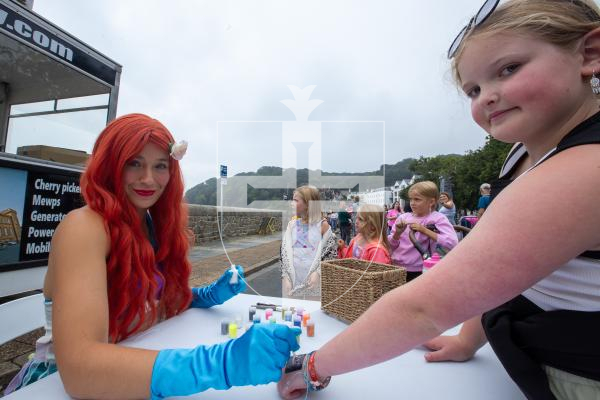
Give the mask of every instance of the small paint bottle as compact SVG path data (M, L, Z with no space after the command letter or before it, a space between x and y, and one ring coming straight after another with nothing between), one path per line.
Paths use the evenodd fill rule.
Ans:
M292 311L288 310L289 311L286 311L284 316L284 320L287 321L291 322L292 320Z
M253 319L253 323L256 324L261 322L261 318L259 314L254 314Z
M271 308L267 308L265 311L265 319L268 320L273 314L273 309Z
M308 320L306 323L306 328L307 336L310 337L314 337L315 331L315 324L313 320Z
M229 336L232 340L233 339L237 338L237 327L236 323L233 323L229 324Z
M307 325L307 321L310 320L310 314L308 313L304 313L302 316L302 324L305 328Z
M228 335L229 331L229 322L228 320L224 320L222 321L221 322L221 335Z
M301 327L302 325L301 317L297 315L296 314L293 318L293 322L295 327Z
M285 314L287 310L287 307L281 307L281 319L282 321L285 320Z
M253 320L253 318L256 313L256 307L254 306L250 306L249 309L249 321L252 322Z
M276 324L277 323L277 319L275 315L272 315L269 319L269 323L274 324Z
M304 309L301 307L297 307L296 310L296 314L300 316L302 316L304 312Z

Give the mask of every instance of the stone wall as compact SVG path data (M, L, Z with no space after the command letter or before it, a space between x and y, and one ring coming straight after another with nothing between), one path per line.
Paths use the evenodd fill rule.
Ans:
M254 209L223 207L222 224L222 229L223 239L228 238L251 235L257 234L261 224L265 223L271 216L274 220L273 225L276 231L281 231L282 221L282 212L276 211ZM196 244L213 240L219 240L219 235L218 224L221 224L221 207L198 205L189 205L189 221L188 225L194 234Z

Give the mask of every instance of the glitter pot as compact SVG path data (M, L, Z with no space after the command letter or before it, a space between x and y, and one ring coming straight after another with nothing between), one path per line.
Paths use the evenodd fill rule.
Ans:
M293 322L295 327L301 327L302 325L301 317L297 315L295 317L294 315Z
M265 310L265 319L269 319L273 313L273 309L271 308L269 308Z
M286 311L284 316L284 320L287 321L291 322L292 320L292 315L293 315L292 311L288 310L289 311Z
M261 322L261 318L259 314L254 314L253 319L253 323L259 323Z
M302 325L306 327L307 326L307 322L310 318L310 314L308 313L304 313L302 316Z
M310 337L314 337L315 331L315 325L313 320L309 320L306 322L306 326L307 336Z
M229 331L229 321L223 320L225 321L221 321L221 335L228 335Z
M229 324L229 336L232 340L233 339L237 338L237 326L235 323L230 323L232 324Z
M249 321L252 322L253 320L253 318L256 313L256 307L254 306L250 306L249 309Z

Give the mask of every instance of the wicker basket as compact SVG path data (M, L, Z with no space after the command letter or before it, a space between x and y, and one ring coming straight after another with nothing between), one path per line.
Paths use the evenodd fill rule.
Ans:
M406 268L354 259L325 260L321 264L321 307L323 311L345 322L351 323L355 320L386 292L399 286L406 282Z

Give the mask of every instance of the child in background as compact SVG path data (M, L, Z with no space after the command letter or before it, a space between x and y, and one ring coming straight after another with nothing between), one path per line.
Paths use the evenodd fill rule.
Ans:
M419 276L422 272L423 260L421 255L410 240L408 228L415 232L415 237L422 247L429 249L429 254L433 254L437 245L449 249L453 248L459 242L453 227L448 220L445 215L435 210L439 196L439 192L436 184L430 180L413 184L408 193L412 212L402 214L398 217L389 237L389 242L392 253L391 258L394 265L406 267L407 271L407 282ZM436 233L426 226L435 225Z
M385 233L386 227L386 221L383 208L379 206L370 204L360 206L356 220L356 230L357 234L347 247L343 240L338 240L338 258L352 258L381 263L390 264L391 260L389 253L389 244Z

